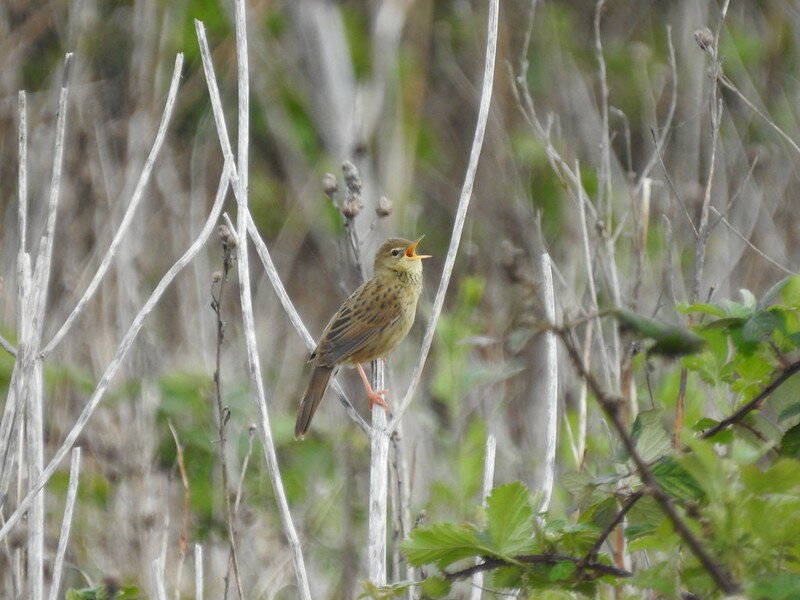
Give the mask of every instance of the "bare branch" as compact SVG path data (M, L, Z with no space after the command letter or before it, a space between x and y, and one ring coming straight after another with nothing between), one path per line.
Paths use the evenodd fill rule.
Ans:
M145 162L140 176L132 195L127 209L110 245L108 250L85 292L58 331L41 352L40 356L46 356L55 348L68 332L86 305L94 295L108 270L144 196L144 190L149 179L156 159L163 143L175 103L183 64L183 54L179 53L176 57L172 78L164 111L153 145Z
M551 332L545 332L546 362L546 391L544 400L546 407L544 474L542 482L542 500L539 508L540 512L546 512L549 508L554 482L558 427L558 361L556 336ZM551 262L549 254L545 253L540 257L542 278L542 297L545 317L548 322L555 322L556 316L556 311Z
M70 533L72 518L79 481L81 458L81 447L72 448L71 455L71 463L68 487L60 534L53 568L53 572L49 597L50 600L57 600L58 598L65 553Z
M482 502L485 508L486 502L493 486L495 465L496 445L496 439L494 435L488 434L486 442L485 450L482 490ZM482 595L483 575L482 571L476 571L472 577L472 588L470 600L480 600ZM482 564L481 558L476 558L474 566L478 566Z
M434 301L429 321L407 391L389 426L389 433L393 432L412 401L421 377L434 336L435 330L442 308L454 266L469 205L487 123L492 94L497 46L499 0L491 0L489 8L487 47L483 84L479 112L468 165L452 230L451 239L437 292Z
M723 214L713 207L711 207L711 211L718 216L719 220L725 224L729 229L755 252L765 260L780 270L790 275L796 274L796 272L782 265L767 255L757 247L733 226Z
M213 230L222 208L230 178L230 171L225 167L221 176L220 183L215 201L204 227L194 242L178 261L168 270L135 318L119 345L112 359L76 422L40 476L31 486L29 491L0 529L0 541L5 538L31 505L34 497L44 487L75 443L104 396L111 381L116 374L145 321L174 279L191 261L202 248Z

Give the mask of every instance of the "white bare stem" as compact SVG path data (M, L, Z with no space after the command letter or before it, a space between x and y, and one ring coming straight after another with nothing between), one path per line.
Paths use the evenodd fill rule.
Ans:
M61 327L41 352L42 357L48 355L66 335L86 305L93 297L109 268L118 250L138 208L144 196L144 190L149 180L156 160L164 140L176 100L183 63L183 54L179 53L176 57L172 78L164 111L153 145L147 158L123 218L101 263L87 289Z
M542 484L542 499L540 511L544 513L548 510L553 490L557 441L558 419L558 363L556 335L552 331L548 331L543 335L546 348L546 391L545 395L546 411L546 440L545 449L544 472ZM541 257L542 290L544 310L546 318L549 323L556 323L556 313L551 260L549 254L545 253Z
M389 426L389 435L393 432L412 401L422 375L449 284L459 247L481 151L491 103L497 45L499 0L491 0L489 7L488 30L485 65L479 112L468 165L454 221L450 242L437 293L435 297L431 314L424 336L421 349L405 395Z
M19 91L18 96L18 159L19 163L18 180L18 253L25 253L27 230L27 108L26 95L25 91ZM20 268L19 262L17 267Z
M158 557L152 560L152 572L154 584L154 594L157 600L167 600L166 588L164 580L164 565L161 557Z
M71 452L71 461L69 481L65 505L57 550L53 569L53 573L49 597L50 600L58 600L64 558L69 538L72 521L72 517L78 488L80 472L81 456L81 447L76 447Z
M57 113L52 175L45 228L39 243L37 258L32 277L25 284L29 304L22 312L24 319L22 331L21 374L24 396L25 400L27 431L27 468L29 485L39 478L44 466L44 387L42 362L37 357L44 324L49 277L51 269L58 203L62 175L68 92L68 83L72 54L68 53L65 58L64 69ZM33 600L42 600L44 596L44 542L45 494L40 490L34 497L28 513L28 596Z
M371 451L370 462L370 478L368 516L368 573L370 582L377 586L386 586L386 562L388 474L388 458L390 434L387 430L387 416L383 408L377 405L372 408L372 426L370 432ZM385 376L384 360L378 360L376 366L373 381L373 385L376 390L384 388Z
M199 544L195 544L194 550L195 566L195 600L203 600L204 589L203 562L203 547Z
M284 532L292 553L299 595L304 600L311 600L307 573L300 543L287 502L271 431L265 391L261 374L260 359L258 353L251 294L247 238L248 189L249 109L249 79L245 0L235 0L235 23L237 47L238 87L238 181L235 185L238 206L237 221L237 234L242 243L237 244L237 264L240 283L240 297L250 377L259 418L259 429L264 453ZM217 129L221 143L228 146L226 154L231 156L230 143L225 129ZM204 56L207 79L215 77L207 64ZM216 123L225 122L222 113L215 116Z
M496 439L493 434L489 434L486 439L482 491L482 502L485 508L486 502L493 486L495 465L496 447ZM481 600L484 575L483 572L476 572L472 578L472 588L470 600ZM475 564L480 564L483 558L476 558Z
M77 440L104 396L111 381L116 374L145 321L174 279L193 259L202 248L213 231L221 212L230 178L230 171L224 167L214 204L202 230L194 242L174 265L168 270L133 321L78 419L53 457L38 479L32 484L29 491L0 529L0 542L4 539L29 508L35 495L44 487Z

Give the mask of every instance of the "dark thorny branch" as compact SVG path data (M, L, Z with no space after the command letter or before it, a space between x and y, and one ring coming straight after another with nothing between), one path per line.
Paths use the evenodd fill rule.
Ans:
M512 566L516 563L553 565L562 562L571 562L577 565L581 565L584 571L592 571L597 575L611 575L617 577L629 577L633 574L626 570L613 566L595 562L583 562L583 559L567 555L557 554L534 554L530 555L513 556L513 562L497 558L486 558L483 562L458 571L445 574L445 578L450 581L468 578L478 572L495 569L501 567Z
M582 360L580 351L569 330L564 328L553 327L553 331L560 337L579 375L587 384L610 423L617 432L626 450L631 457L647 492L652 496L671 523L676 532L683 540L719 588L727 594L736 593L739 588L722 566L717 563L682 519L670 498L657 482L648 464L639 453L633 440L629 433L620 413L621 399L609 395L600 384L592 372L586 368Z
M223 403L221 393L221 353L225 332L225 325L221 315L222 300L236 249L236 240L229 228L225 225L220 225L218 231L223 253L223 270L213 275L211 293L212 298L211 307L216 316L217 333L215 367L213 378L214 384L214 394L217 408L218 424L218 438L222 477L222 485L225 503L227 525L230 549L229 569L224 578L225 586L225 592L223 598L227 598L229 586L230 567L232 566L239 599L243 599L243 592L240 578L235 537L234 516L229 492L228 471L226 452L226 433L227 425L230 419L230 411ZM218 286L216 294L213 287Z
M769 396L788 379L795 374L800 371L800 359L784 368L777 377L769 384L753 399L742 406L732 414L721 421L711 428L703 432L702 439L708 439L732 425L737 424L749 413L759 408L765 399Z

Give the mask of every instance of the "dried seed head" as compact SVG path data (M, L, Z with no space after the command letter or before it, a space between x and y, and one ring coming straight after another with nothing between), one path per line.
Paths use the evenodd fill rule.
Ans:
M219 225L217 230L219 238L223 245L228 247L230 249L236 248L236 240L231 231L225 224Z
M212 283L215 284L219 283L222 279L222 273L219 271L215 271L212 275Z
M713 54L714 42L714 35L708 27L704 27L695 31L694 36L697 43L702 50L710 54Z
M326 173L323 177L322 182L323 190L326 195L333 201L334 197L338 190L338 183L336 177L333 173Z
M378 217L385 217L391 214L393 207L393 202L389 198L385 196L381 196L379 200L378 204L375 210Z
M349 161L345 161L342 165L342 170L346 189L344 202L341 208L341 212L344 217L349 220L355 218L360 212L363 206L361 201L362 185L357 169L353 163Z
M342 172L344 177L345 185L348 191L353 194L360 195L362 190L362 183L356 167L353 163L349 161L342 162Z

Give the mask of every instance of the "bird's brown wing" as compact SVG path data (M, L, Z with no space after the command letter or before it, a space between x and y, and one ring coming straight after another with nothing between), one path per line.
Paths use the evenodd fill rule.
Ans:
M394 310L395 305L384 296L380 284L374 280L370 280L357 289L345 302L330 321L312 357L318 365L332 366L346 361L351 356L364 348L400 319L402 315L400 310Z

